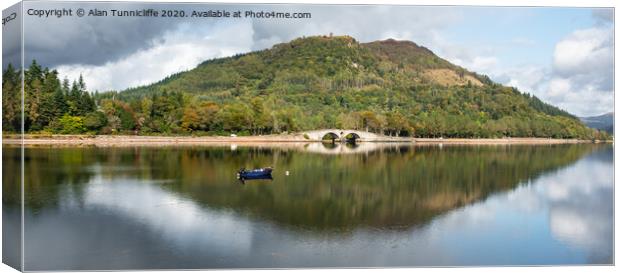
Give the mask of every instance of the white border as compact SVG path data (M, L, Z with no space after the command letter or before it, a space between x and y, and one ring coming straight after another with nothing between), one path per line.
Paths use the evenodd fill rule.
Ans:
M127 1L114 0L105 2L169 2L202 3L207 2L216 3L245 3L250 4L265 3L318 4L387 4L410 5L425 5L488 6L532 6L583 7L618 7L618 1L602 0L591 0L587 1L579 0L466 0L414 0L410 1L396 0L386 0L382 1L372 0L366 1L338 0L334 1L324 0L243 0L235 1L227 0L187 1L173 0ZM544 266L542 267L478 267L456 268L409 268L387 269L296 269L295 272L340 272L344 273L359 272L465 272L471 273L476 272L542 272L564 272L571 273L594 272L615 272L615 266ZM617 239L615 235L617 230L615 223L615 214L618 210L618 203L615 199L619 188L614 186L614 200L615 204L614 213L614 262L618 261ZM205 272L282 272L290 270L205 270ZM19 1L1 1L0 8L6 9ZM17 272L4 264L0 264L0 272ZM618 169L615 160L619 152L614 147L614 175ZM167 271L138 271L142 272L165 272L184 273L193 271ZM618 29L614 28L614 45L618 43ZM615 68L617 64L614 60L614 84L618 78L618 72ZM614 109L618 109L619 102L614 99ZM614 126L616 131L614 135L618 135L618 126ZM617 49L614 47L614 57ZM3 37L0 31L0 39Z

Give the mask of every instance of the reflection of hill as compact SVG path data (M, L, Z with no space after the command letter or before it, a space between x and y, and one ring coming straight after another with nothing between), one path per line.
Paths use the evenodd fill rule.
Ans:
M309 228L347 229L360 225L379 227L396 227L422 223L445 211L477 201L495 192L510 189L543 173L568 165L592 150L594 146L571 146L468 147L452 147L440 149L436 147L406 148L379 151L368 154L334 157L303 154L277 154L254 158L255 162L275 165L278 170L291 170L291 176L275 176L273 183L249 185L232 194L228 189L219 191L198 181L187 180L173 190L190 194L193 199L213 207L227 207L282 223Z
M105 178L134 178L147 182L151 180L169 180L175 183L165 183L160 186L190 199L197 203L217 209L231 209L239 213L284 224L313 229L348 230L359 225L386 228L399 228L422 223L443 212L483 199L492 193L511 189L540 175L565 166L601 147L596 145L554 145L550 146L462 146L439 147L392 146L358 154L344 154L336 156L298 152L292 149L254 148L238 147L233 151L228 147L95 148L27 149L26 207L34 210L58 204L58 184L70 187L77 202L82 199L81 185L89 181L95 173ZM244 186L235 182L234 173L240 166L249 167L275 166L274 180L270 182L251 181ZM5 165L11 155L20 151L4 148ZM283 175L288 169L290 176ZM11 173L4 173L6 179Z

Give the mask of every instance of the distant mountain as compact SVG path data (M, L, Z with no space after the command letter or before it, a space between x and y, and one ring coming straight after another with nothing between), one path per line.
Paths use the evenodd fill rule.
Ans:
M612 112L597 116L584 117L580 117L580 120L589 127L591 128L600 130L605 131L611 134L613 134L614 119L614 114L615 113Z
M177 131L242 132L259 134L309 130L323 128L339 128L358 129L393 135L412 135L420 137L516 137L599 138L598 132L585 127L576 117L565 111L511 87L507 87L491 81L487 76L475 73L439 57L430 50L411 41L384 40L366 43L360 43L350 36L315 36L299 38L286 43L277 44L268 49L205 61L193 69L172 75L154 84L133 88L117 93L107 93L97 97L98 101L112 97L127 102L141 121L139 130L164 133Z

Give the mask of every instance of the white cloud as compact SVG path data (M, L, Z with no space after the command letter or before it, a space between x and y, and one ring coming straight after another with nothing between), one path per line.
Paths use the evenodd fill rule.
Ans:
M492 71L492 69L496 67L498 63L498 59L495 57L493 57L475 56L471 62L472 63L467 66L469 67L474 71L485 73Z
M462 10L450 7L416 7L415 9L390 6L358 6L354 8L342 6L307 6L308 11L313 13L313 19L309 21L269 20L254 20L254 39L256 43L254 49L261 49L272 46L274 41L285 42L302 36L335 34L333 35L349 35L364 43L389 38L404 40L410 40L430 48L440 48L442 44L438 35L439 30L454 24L462 19Z
M515 87L524 92L532 93L538 96L541 95L536 92L540 87L541 85L545 83L547 74L549 73L545 68L538 66L524 66L517 68L513 68L504 73L505 74L501 76L506 80L503 81L506 85Z
M547 92L542 96L551 102L580 116L598 115L613 110L613 29L605 26L600 27L577 30L558 42L555 48L551 78Z
M553 66L556 73L562 76L572 76L576 74L590 74L593 72L601 72L605 73L613 63L613 44L612 39L613 31L607 28L592 28L583 30L577 30L557 44L555 48Z
M571 83L569 79L559 78L555 78L550 81L549 86L549 90L547 96L547 97L554 98L560 97L568 95L567 93L572 90L571 89Z
M466 50L460 51L452 51L448 50L450 54L444 58L451 62L466 69L480 74L496 76L499 66L499 62L498 58L490 56L480 56L474 55L470 52Z
M613 29L608 26L599 26L594 28L577 30L565 37L557 43L554 49L553 60L548 68L541 66L527 66L511 68L504 71L492 74L493 78L504 84L516 87L523 92L532 93L547 102L578 116L591 116L613 111Z
M195 31L201 28L190 28L185 25L181 25L174 31L168 32L161 37L153 41L151 47L136 52L120 59L97 66L93 65L62 65L56 68L60 74L74 80L82 74L90 90L106 91L111 90L120 90L130 87L153 83L171 74L193 68L205 60L233 55L237 53L250 51L252 44L252 27L248 22L213 28L205 25L203 31Z
M436 54L452 63L465 68L471 71L491 76L497 76L500 65L500 60L495 52L496 48L490 45L473 47L460 44L456 42L448 40L438 33L435 33L430 41L428 45Z

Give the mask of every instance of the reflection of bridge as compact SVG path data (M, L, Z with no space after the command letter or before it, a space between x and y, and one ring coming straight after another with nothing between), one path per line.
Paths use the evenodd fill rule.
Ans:
M319 143L315 142L313 143L309 143L304 145L302 151L307 152L314 153L335 155L342 154L356 154L367 153L383 149L395 149L405 147L413 147L411 143L398 143L394 142L390 143L372 142L368 142L356 144L352 143L324 143L326 142Z
M323 129L321 130L316 130L304 132L304 135L307 135L308 139L315 141L320 141L326 139L337 141L341 141L350 140L366 142L379 141L397 141L398 138L389 137L369 132L363 131L354 130L332 129ZM404 140L401 137L400 141Z

